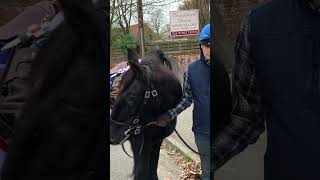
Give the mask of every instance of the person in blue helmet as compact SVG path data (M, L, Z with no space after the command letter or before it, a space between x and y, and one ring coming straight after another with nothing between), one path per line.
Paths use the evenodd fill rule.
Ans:
M195 140L200 156L202 171L202 180L210 180L210 43L211 39L210 28L210 24L208 24L203 27L199 36L199 41L201 54L200 59L188 65L184 73L183 84L183 96L180 102L175 108L169 110L157 118L157 125L162 127L165 126L179 114L194 103L193 112L193 124L192 131L194 132Z

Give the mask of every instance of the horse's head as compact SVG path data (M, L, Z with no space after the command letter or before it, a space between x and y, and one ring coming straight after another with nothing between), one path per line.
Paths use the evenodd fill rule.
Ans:
M117 97L111 114L110 129L110 140L111 144L119 144L128 134L132 135L136 132L137 133L145 127L151 122L155 120L155 118L169 109L174 107L179 101L182 96L181 86L179 81L172 71L161 63L158 62L164 62L164 56L162 52L158 51L153 51L148 55L139 63L136 53L129 49L128 52L128 61L130 68L123 76L120 85L119 93Z

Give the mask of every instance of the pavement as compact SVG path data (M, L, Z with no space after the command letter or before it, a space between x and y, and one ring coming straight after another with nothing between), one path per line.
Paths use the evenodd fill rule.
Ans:
M264 172L264 167L263 160L266 148L267 136L265 132L255 144L248 146L248 148L233 158L215 173L215 180L263 180ZM177 124L176 128L179 133L183 138L193 149L197 150L194 140L193 132L191 131L192 125L192 106L187 109L178 116ZM187 148L178 137L175 132L165 140L170 144L176 146L179 151L188 156L195 161L200 161L199 156Z
M263 164L263 159L266 148L266 135L264 132L256 144L251 145L242 152L233 158L215 173L215 180L263 180L264 173L263 172L264 165ZM130 179L130 174L133 167L133 161L125 155L120 146L110 146L111 167L111 180L125 180ZM193 149L197 150L194 139L194 136L192 130L192 111L193 107L191 106L179 115L178 117L176 129L182 137ZM158 174L160 180L168 180L166 179L178 180L180 170L172 157L162 149L160 155ZM178 137L175 132L165 139L166 143L174 146L181 153L195 161L200 161L199 156L187 148ZM129 143L127 143L127 149L131 154L130 150Z
M178 116L177 122L176 129L180 135L187 143L187 144L195 150L198 151L197 147L196 146L194 138L194 134L192 131L192 113L193 105L192 105L184 111L179 115ZM175 146L177 149L179 151L186 156L190 157L192 160L196 161L200 161L200 159L198 155L193 152L185 145L183 143L179 138L175 132L173 132L170 136L165 139L165 141L171 145Z
M264 135L263 133L258 141L258 142L253 145L248 146L245 151L244 151L237 155L217 171L215 173L215 180L264 180L263 175L264 177L264 166L263 162L264 154L266 150L266 144L267 138L265 132Z
M110 180L128 180L132 179L131 175L133 167L133 159L128 157L123 151L121 146L117 145L117 146L110 145ZM166 152L168 151L161 148L158 168L158 172L159 180L179 180L179 176L181 172L181 170L176 163L174 157ZM178 116L177 124L176 128L179 133L182 137L193 149L197 150L194 139L193 133L191 129L192 127L192 106L187 109ZM171 145L175 146L176 150L195 161L200 161L199 156L194 153L186 147L174 132L174 133L165 139L165 142ZM132 155L130 143L126 141L125 146L128 153Z
M118 146L112 146L111 144L110 149L110 180L132 180L133 160L133 159L127 156L123 151L121 146L117 145ZM160 152L160 156L158 166L158 171L157 169L159 180L179 180L180 169L174 161L174 159L171 154L170 156L165 149L161 149ZM129 142L126 142L125 145L127 152L132 155L132 153Z

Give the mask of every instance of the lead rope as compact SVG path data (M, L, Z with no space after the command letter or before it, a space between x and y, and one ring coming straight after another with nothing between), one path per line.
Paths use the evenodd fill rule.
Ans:
M121 145L123 150L126 154L128 156L131 158L133 158L133 156L129 155L129 154L125 149L124 144L125 140L126 142L128 138L129 140L130 135L126 136L121 142Z
M190 147L192 146L188 145L178 132L175 128L174 132L175 131L179 138L184 144L185 145L193 152L199 155L204 155L202 154L201 154L192 148Z
M124 146L124 142L128 140L130 136L129 134L128 136L127 136L121 141L121 145L123 150L128 157L133 158L135 158L133 156L129 155L129 154L126 150ZM140 155L141 155L144 145L144 136L142 135L141 134L142 138L142 143L140 147L139 154Z

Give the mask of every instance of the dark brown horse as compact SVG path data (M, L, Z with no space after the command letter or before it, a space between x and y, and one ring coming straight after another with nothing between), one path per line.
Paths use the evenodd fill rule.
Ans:
M170 109L176 106L182 96L181 84L179 80L179 69L175 61L170 60L159 50L152 50L147 56L142 59L141 63L138 63L138 57L132 50L128 50L128 61L131 68L125 74L120 83L120 90L115 103L111 114L110 129L110 140L111 144L121 144L128 139L131 143L132 150L134 155L134 167L133 174L135 180L158 180L157 171L160 147L163 139L171 134L175 128L176 123L176 119L165 127L160 127L153 125L155 118Z

